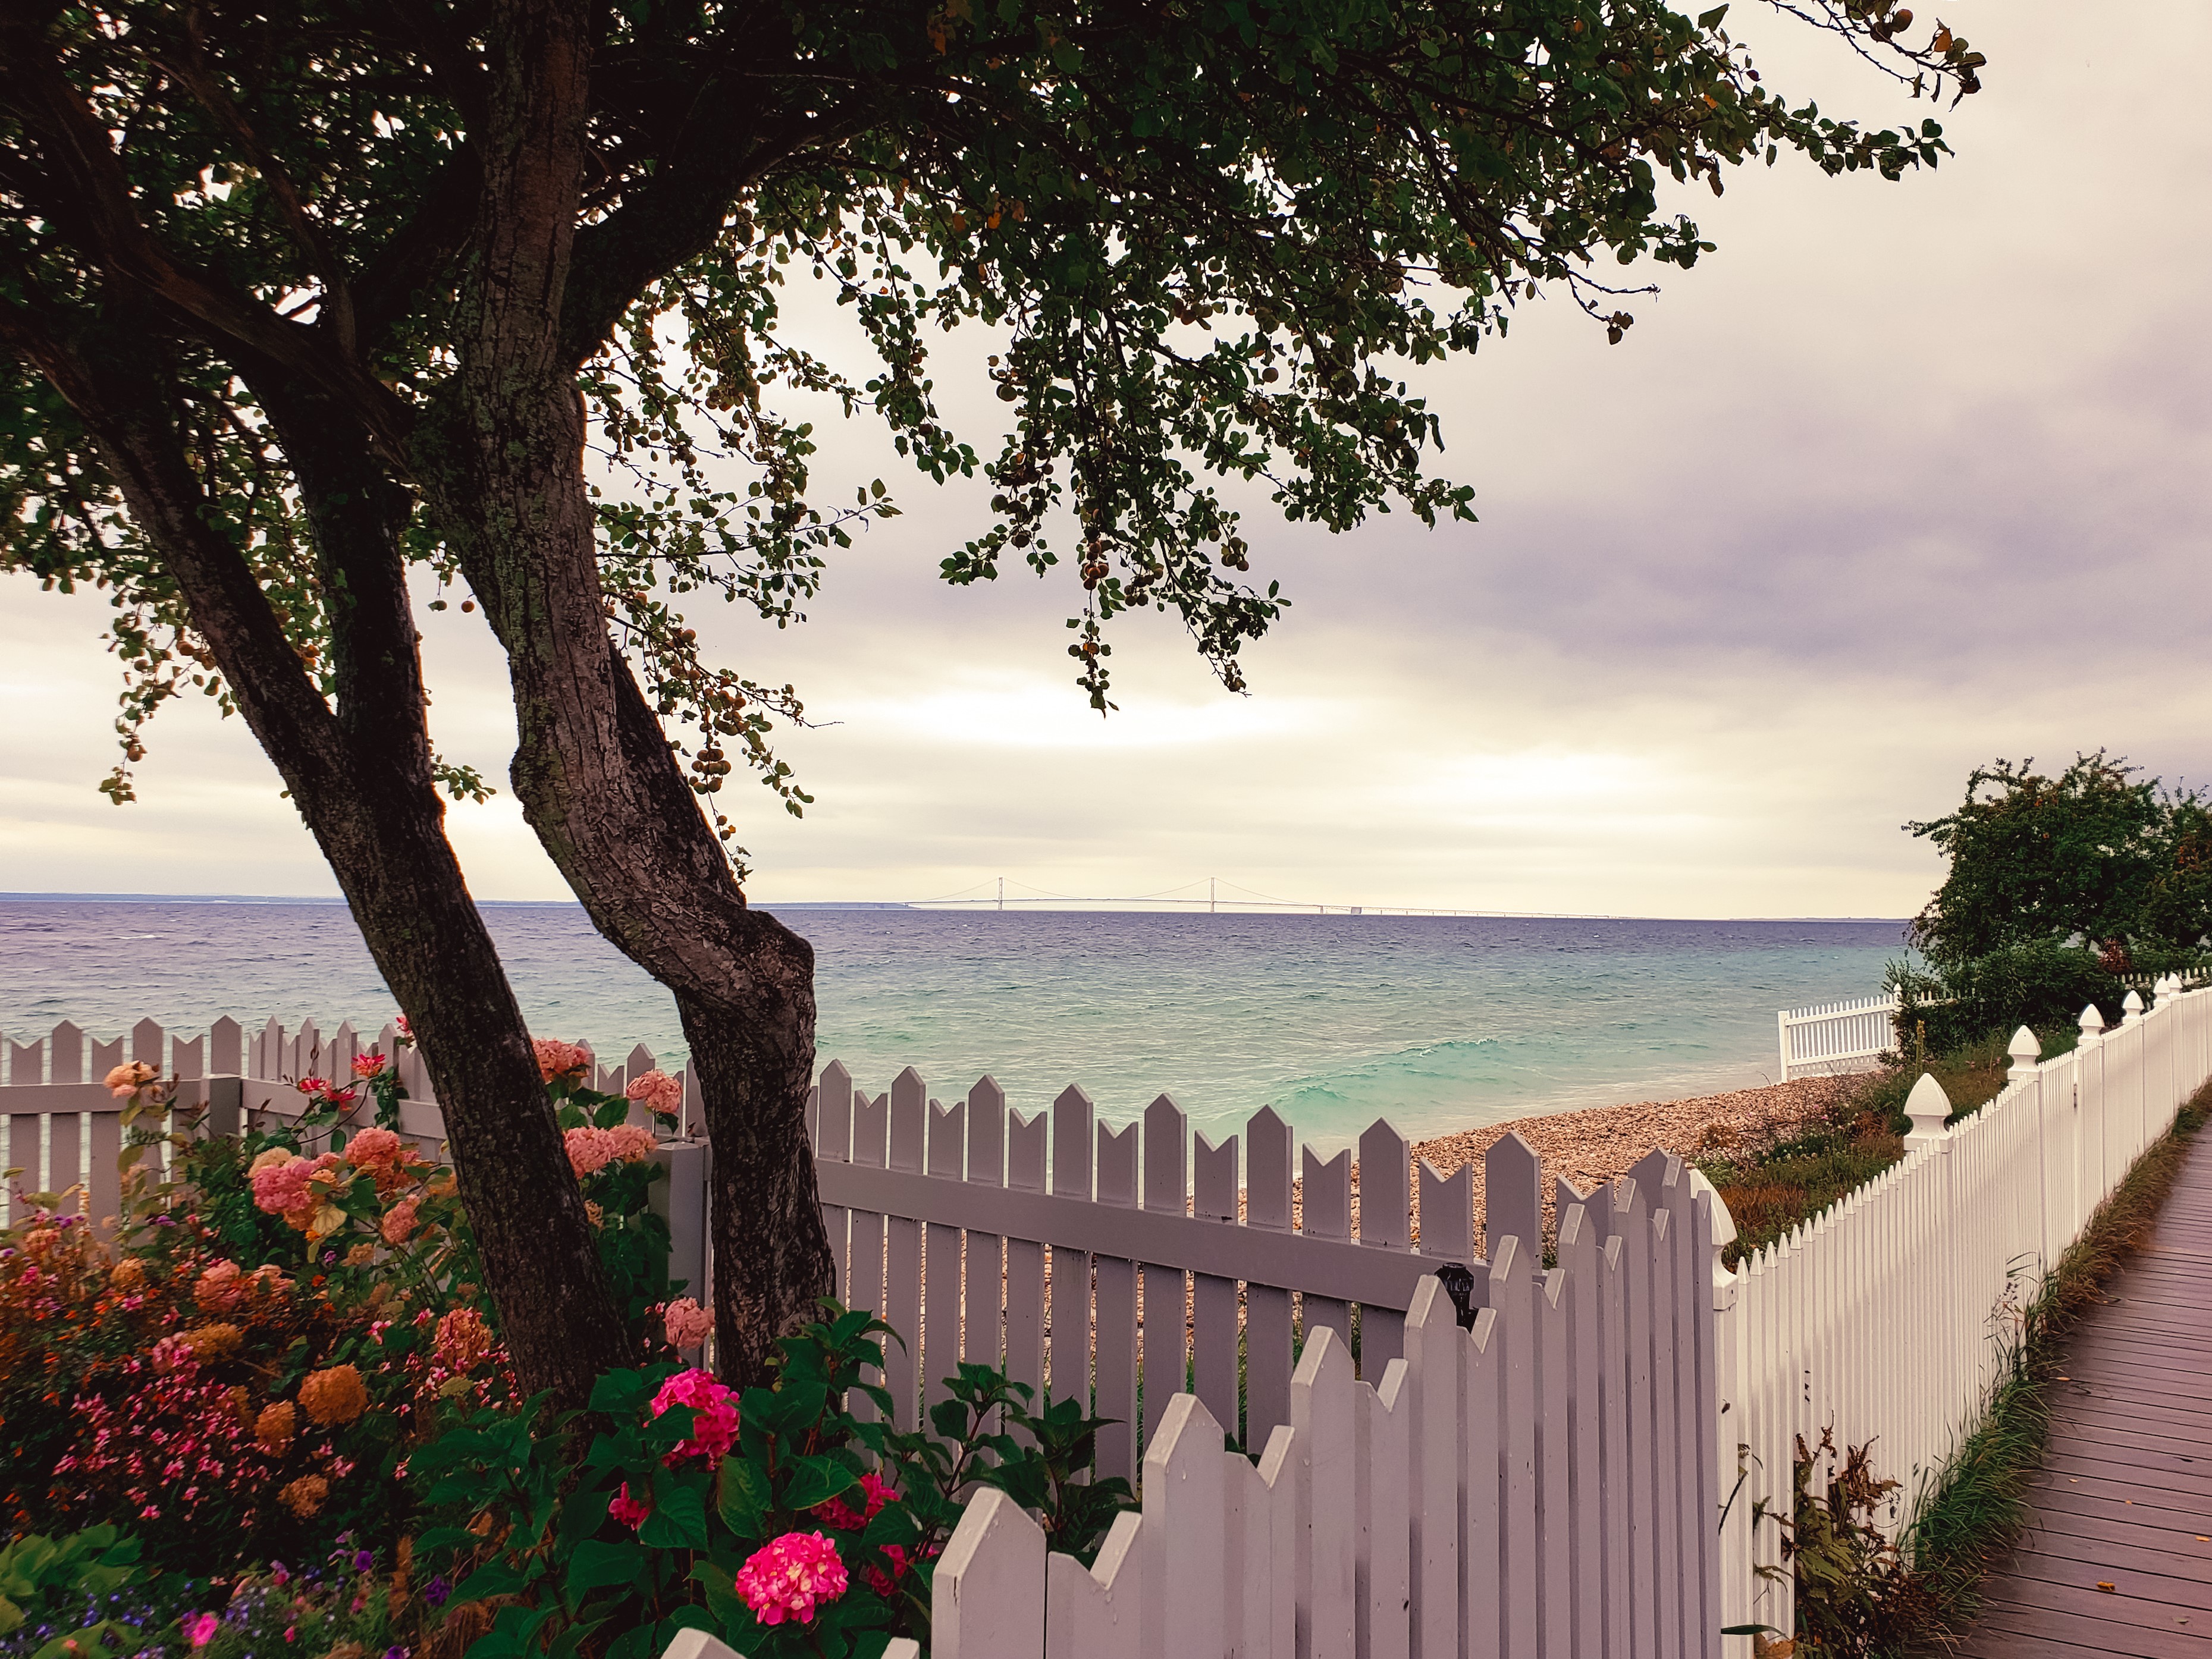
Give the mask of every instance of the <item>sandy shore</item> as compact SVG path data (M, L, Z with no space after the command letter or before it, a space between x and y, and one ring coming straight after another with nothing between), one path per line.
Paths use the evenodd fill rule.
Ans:
M1683 1099L1642 1102L1520 1118L1419 1142L1413 1153L1444 1175L1472 1163L1477 1226L1480 1227L1484 1205L1482 1154L1508 1132L1517 1132L1539 1155L1545 1172L1544 1218L1547 1237L1555 1228L1553 1180L1563 1176L1584 1191L1626 1172L1656 1147L1685 1156L1728 1146L1752 1143L1825 1108L1864 1080L1859 1077L1824 1077Z

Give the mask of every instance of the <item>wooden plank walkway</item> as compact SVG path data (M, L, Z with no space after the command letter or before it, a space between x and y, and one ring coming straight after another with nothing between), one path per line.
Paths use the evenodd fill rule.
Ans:
M2138 1659L2212 1659L2212 1148L2199 1143L2185 1163L2160 1218L2152 1244L2110 1282L2107 1300L2075 1334L2054 1390L2051 1433L2029 1529L2007 1562L1986 1583L1984 1611L1960 1650L1971 1659L2092 1659L2101 1654Z

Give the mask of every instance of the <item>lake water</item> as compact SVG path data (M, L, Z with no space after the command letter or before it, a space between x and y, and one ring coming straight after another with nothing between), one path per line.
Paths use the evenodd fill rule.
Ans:
M1776 1080L1776 1008L1872 993L1900 943L1900 922L1729 922L947 911L794 906L778 911L817 948L822 1058L842 1057L864 1086L880 1091L908 1063L948 1099L988 1071L1021 1111L1036 1111L1069 1081L1083 1084L1109 1120L1125 1121L1166 1091L1216 1138L1268 1103L1319 1147L1345 1143L1380 1115L1413 1139L1536 1111L1694 1094ZM380 1028L394 1007L343 905L313 901L0 897L0 1031L21 1042L65 1017L105 1038L149 1015L172 1029L195 1032L219 1016ZM574 905L489 905L484 911L533 1030L622 1054L641 1041L666 1060L684 1050L672 999L597 934Z

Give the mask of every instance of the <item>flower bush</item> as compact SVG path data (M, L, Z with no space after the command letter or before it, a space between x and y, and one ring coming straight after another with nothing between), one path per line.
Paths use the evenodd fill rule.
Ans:
M653 1136L629 1116L681 1107L680 1085L649 1072L617 1096L591 1089L588 1053L555 1043L539 1050L548 1092L641 1365L601 1377L586 1414L564 1420L519 1396L452 1174L423 1156L398 1123L396 1072L380 1056L364 1056L349 1086L305 1077L301 1115L210 1137L146 1067L118 1067L107 1086L126 1101L125 1214L105 1233L48 1195L17 1195L16 1222L0 1234L0 1659L652 1659L679 1628L713 1629L748 1655L873 1657L897 1634L927 1637L933 1567L966 1498L979 1483L999 1484L1042 1517L1056 1549L1093 1553L1129 1492L1122 1481L1085 1480L1097 1424L1071 1401L1031 1413L1027 1392L991 1370L963 1365L923 1433L892 1431L877 1320L838 1308L783 1343L773 1385L738 1393L684 1359L712 1335L712 1311L666 1281L667 1230L651 1208ZM878 1409L864 1424L848 1408L865 1397Z
M456 1415L520 1406L453 1178L398 1130L397 1071L381 1055L362 1056L350 1087L302 1078L303 1114L228 1136L203 1136L191 1111L173 1109L172 1091L141 1064L116 1068L107 1087L131 1104L124 1155L127 1211L106 1240L50 1195L17 1195L16 1221L0 1238L0 1520L11 1537L112 1523L128 1528L164 1568L206 1573L350 1533L376 1547L396 1548L413 1513L404 1460ZM565 1132L606 1149L581 1179L597 1216L603 1256L642 1359L665 1354L666 1225L650 1210L652 1135L626 1123L630 1100L584 1087L580 1063L548 1085Z
M660 1365L605 1376L590 1402L598 1432L533 1411L483 1413L416 1455L410 1472L445 1522L422 1533L418 1549L457 1583L453 1605L489 1625L467 1659L511 1659L569 1650L586 1639L607 1659L653 1659L682 1628L708 1629L755 1659L805 1655L872 1659L898 1634L927 1639L933 1567L967 1498L978 1485L998 1485L1042 1516L1054 1547L1089 1559L1131 1494L1125 1481L1085 1479L1100 1422L1068 1400L1032 1414L1029 1390L988 1367L962 1365L925 1432L892 1430L890 1395L862 1379L883 1361L880 1321L827 1304L828 1317L782 1342L774 1384L736 1396L702 1371ZM875 1402L878 1420L860 1422L847 1408L860 1396Z

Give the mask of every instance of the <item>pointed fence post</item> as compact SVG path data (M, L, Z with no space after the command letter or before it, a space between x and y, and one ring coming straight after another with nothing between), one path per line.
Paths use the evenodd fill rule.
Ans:
M2142 1018L2145 1005L2140 992L2131 988L2127 992L2122 1002L2124 1025L2134 1024Z
M940 1559L933 1580L932 1652L935 1659L1036 1659L1044 1650L1047 1553L1044 1532L1012 1498L995 1488L985 1488L969 1501Z
M1484 1232L1486 1259L1497 1261L1501 1240L1510 1236L1522 1240L1525 1259L1540 1267L1542 1251L1540 1161L1532 1147L1516 1133L1510 1133L1491 1146L1485 1156Z

